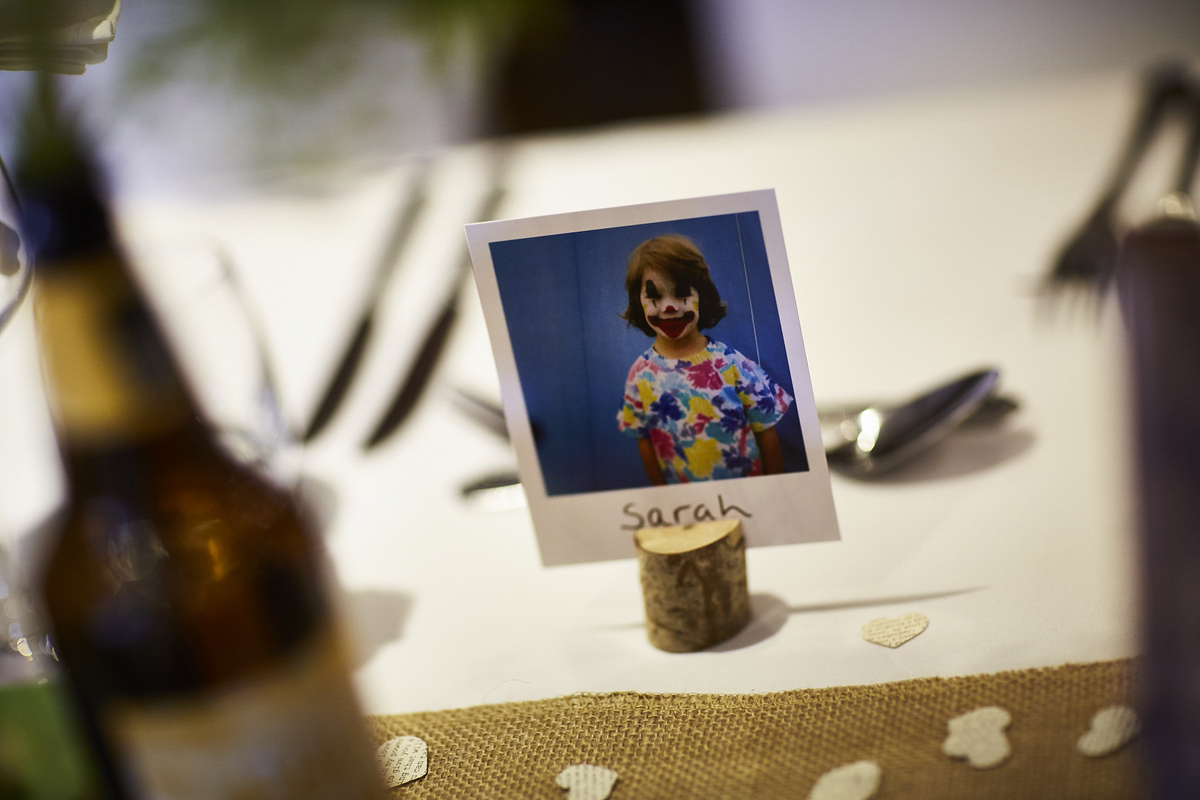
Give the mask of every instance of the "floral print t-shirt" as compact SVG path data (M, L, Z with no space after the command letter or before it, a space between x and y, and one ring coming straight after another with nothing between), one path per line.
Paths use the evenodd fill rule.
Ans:
M762 459L753 433L773 426L784 416L793 398L767 375L758 364L724 344L711 339L704 350L683 359L664 358L651 347L631 366L625 388L624 405L618 416L619 430L650 439L667 483L736 478L762 474Z

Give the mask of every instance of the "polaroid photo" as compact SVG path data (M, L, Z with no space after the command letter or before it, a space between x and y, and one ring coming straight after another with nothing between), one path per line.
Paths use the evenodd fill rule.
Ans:
M545 566L635 557L633 532L642 527L686 524L723 518L741 519L749 546L794 544L839 539L830 484L774 192L769 190L468 225L467 238L499 373L506 418Z

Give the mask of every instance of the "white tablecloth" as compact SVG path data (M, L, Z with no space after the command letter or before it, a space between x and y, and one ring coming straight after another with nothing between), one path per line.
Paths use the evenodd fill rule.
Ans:
M1100 188L1137 101L1134 75L1099 75L1063 82L805 111L635 126L516 142L503 216L512 217L762 188L776 188L817 400L898 398L979 365L994 364L1002 370L1002 388L1023 404L1002 430L963 434L892 480L872 483L833 478L842 541L750 550L747 565L756 618L739 637L708 652L683 655L658 652L647 641L634 561L542 569L527 510L483 511L461 502L457 488L469 479L514 465L509 447L459 414L448 402L447 387L460 386L498 398L498 382L474 293L431 390L407 426L380 448L364 455L358 445L375 423L462 250L462 230L484 190L484 144L436 153L430 203L384 300L380 329L343 413L305 455L305 470L336 494L326 538L358 645L358 680L368 712L390 713L615 690L654 692L755 692L964 674L1124 657L1135 653L1135 572L1120 326L1114 307L1101 317L1038 318L1033 289L1055 248ZM403 163L326 194L124 199L123 224L132 241L179 241L202 231L225 242L262 317L289 415L306 420L350 330L410 171ZM926 613L930 628L896 651L867 643L858 634L864 621L913 611ZM1 367L22 359L25 320L0 345ZM1157 185L1147 178L1134 210L1148 209Z

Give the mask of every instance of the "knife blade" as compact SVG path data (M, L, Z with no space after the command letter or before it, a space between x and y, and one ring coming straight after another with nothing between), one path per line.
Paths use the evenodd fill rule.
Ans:
M320 434L332 419L344 400L360 366L373 330L377 309L385 287L395 272L403 252L426 202L430 168L429 161L421 161L418 166L411 189L399 206L389 234L381 251L381 256L367 295L366 305L319 401L315 412L302 436L302 442L308 443Z
M458 315L458 306L463 285L471 270L470 254L464 241L461 256L455 268L456 274L446 298L423 339L411 366L400 382L378 423L364 442L363 449L368 451L379 445L393 434L409 416L427 387L435 368L440 361ZM507 169L508 151L507 146L499 145L493 156L491 185L473 221L486 221L494 218L506 194L505 174Z

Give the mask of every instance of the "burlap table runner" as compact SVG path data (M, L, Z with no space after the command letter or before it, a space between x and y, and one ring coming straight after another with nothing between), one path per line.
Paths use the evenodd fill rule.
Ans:
M1137 743L1103 758L1086 758L1076 750L1076 740L1087 730L1093 713L1107 705L1132 703L1133 662L1124 660L964 677L921 679L885 684L746 695L612 693L371 718L377 744L404 733L425 738L430 752L427 777L392 790L397 798L565 798L554 777L567 766L588 762L620 773L610 798L770 798L806 798L816 780L829 770L864 758L878 762L884 776L876 798L950 799L985 798L1120 799L1142 797ZM978 707L997 704L1011 712L1011 759L997 768L981 771L941 753L949 719Z

